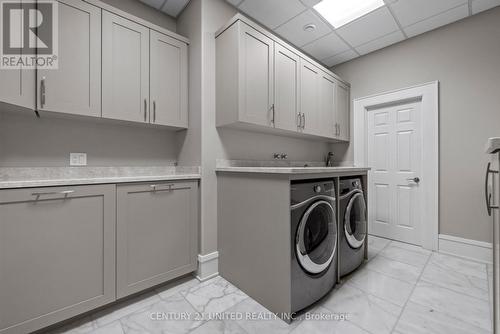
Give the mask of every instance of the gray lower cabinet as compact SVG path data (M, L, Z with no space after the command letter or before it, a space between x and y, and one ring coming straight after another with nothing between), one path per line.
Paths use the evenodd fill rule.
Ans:
M36 188L13 190L0 190L0 333L27 333L44 327L93 309L115 300L115 185L96 185L90 186Z
M117 186L117 298L121 298L195 270L197 266L198 214L198 181L184 181L182 182L131 184Z

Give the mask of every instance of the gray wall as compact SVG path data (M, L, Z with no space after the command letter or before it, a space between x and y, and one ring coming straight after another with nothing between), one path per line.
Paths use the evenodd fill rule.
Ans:
M171 31L176 32L176 20L172 17L149 6L143 3L138 0L100 0L103 2L148 21Z
M483 153L487 137L500 136L500 7L405 41L365 56L340 65L333 70L352 84L351 97L355 99L373 94L437 80L440 82L440 197L440 233L471 239L491 242L491 223L485 212L485 206L483 196L484 172L488 157ZM334 144L336 153L345 160L353 161L352 147Z
M157 129L144 126L117 124L109 121L82 119L72 119L49 117L42 113L42 118L37 119L33 113L10 113L0 112L0 167L57 166L69 166L69 152L86 152L89 166L154 166L168 164L177 159L177 147L175 133L164 129Z
M87 152L88 165L95 166L129 166L146 165L150 166L168 164L177 159L179 146L176 133L165 129L146 128L142 125L120 124L102 120L61 118L48 117L43 113L41 119L36 119L33 113L13 113L13 109L5 105L0 105L0 167L47 166L69 166L69 152ZM136 0L102 0L106 3L170 30L176 32L176 21L171 17L153 9Z
M191 1L178 18L177 25L178 33L190 39L189 51L188 55L189 81L188 122L189 120L188 130L178 134L179 156L179 164L187 166L197 165L201 165L201 109L202 69L201 37L202 39L201 1Z

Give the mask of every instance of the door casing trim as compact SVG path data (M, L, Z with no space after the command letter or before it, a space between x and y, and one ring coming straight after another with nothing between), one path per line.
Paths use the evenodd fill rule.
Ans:
M353 137L354 157L354 166L367 167L367 123L368 110L375 106L416 99L421 99L422 157L424 161L422 165L422 182L420 186L423 192L422 200L420 205L422 226L421 241L423 248L438 251L439 223L439 81L414 86L381 93L353 100L353 119L354 133ZM372 196L368 196L368 201L372 200Z

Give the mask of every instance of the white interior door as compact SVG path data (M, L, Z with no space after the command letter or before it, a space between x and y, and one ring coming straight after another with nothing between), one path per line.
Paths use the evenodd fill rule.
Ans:
M420 188L420 183L426 180L420 180L422 167L422 157L421 100L413 101L373 108L368 110L367 127L367 150L368 164L371 168L369 180L369 191L371 198L369 205L369 233L375 235L422 246L422 227L420 204L423 200L421 197L423 193Z

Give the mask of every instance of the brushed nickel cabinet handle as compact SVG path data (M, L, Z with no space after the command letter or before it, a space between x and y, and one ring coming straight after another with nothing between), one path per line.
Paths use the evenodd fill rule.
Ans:
M153 101L153 123L157 122L156 121L156 101Z
M305 129L306 123L305 113L303 113L302 116L302 129Z
M271 121L274 125L275 123L275 104L273 103L271 107L272 115L272 119Z
M300 111L297 115L297 121L296 119L297 127L298 128L300 129L301 127L301 115Z
M58 195L62 195L66 196L75 192L74 190L63 190L65 191L53 192L36 192L31 194L32 196L36 196L36 200L38 200L41 196Z
M144 120L146 123L147 119L147 99L144 99Z
M491 167L491 163L488 163L486 171L485 182L484 188L486 205L488 215L491 216L491 213L492 209L499 209L499 206L492 206L491 203L491 199L492 195L488 192L489 174L498 174L499 172L500 171L492 170Z
M175 184L151 184L150 186L153 192L167 191L170 192L177 190L179 190L192 189L189 187L184 187L174 188ZM165 188L159 188L161 187L167 187Z
M40 85L40 104L41 108L45 108L44 107L46 103L46 91L45 82L46 78L44 77L42 77Z

